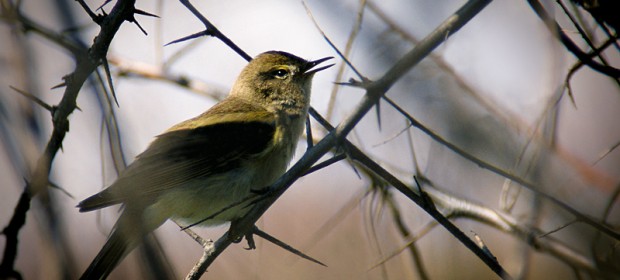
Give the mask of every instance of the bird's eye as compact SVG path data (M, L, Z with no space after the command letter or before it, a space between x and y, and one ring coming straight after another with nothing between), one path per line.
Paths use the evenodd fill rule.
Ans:
M288 71L287 71L283 69L279 69L272 71L271 74L274 77L280 79L285 79L288 75Z

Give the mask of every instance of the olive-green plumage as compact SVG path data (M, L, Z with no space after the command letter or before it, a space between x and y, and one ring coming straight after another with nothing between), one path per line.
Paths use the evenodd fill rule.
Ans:
M77 204L81 212L90 211L117 204L123 204L123 210L107 242L82 276L82 279L101 279L106 277L127 253L137 246L144 236L158 227L169 218L186 224L199 222L220 210L252 194L251 189L259 189L270 185L285 172L303 129L309 106L312 74L331 66L311 69L329 58L307 61L285 52L271 51L258 55L242 70L228 97L197 117L177 124L156 138L119 177L111 186ZM205 221L200 225L217 225L240 218L249 208L239 205Z

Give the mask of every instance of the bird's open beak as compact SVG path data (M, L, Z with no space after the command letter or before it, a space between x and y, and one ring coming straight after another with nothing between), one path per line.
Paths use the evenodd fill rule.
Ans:
M336 64L332 64L324 66L319 68L313 69L312 68L323 62L334 58L332 57L326 57L317 60L311 61L306 64L306 68L304 72L304 76L307 76L334 66Z

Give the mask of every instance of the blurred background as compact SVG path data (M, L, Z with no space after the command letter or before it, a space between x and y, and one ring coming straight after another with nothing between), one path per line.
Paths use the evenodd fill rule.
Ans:
M620 251L618 240L583 222L583 216L618 232L620 207L617 200L620 178L620 91L619 81L585 67L575 68L577 59L554 37L526 1L494 1L391 88L386 95L410 116L478 162L469 160L415 127L384 99L378 112L372 109L347 138L387 170L415 189L414 174L436 202L438 208L471 238L479 237L512 277L523 279L619 278ZM70 117L70 130L53 162L50 179L55 186L34 198L19 240L15 269L26 279L76 279L102 247L118 213L118 207L81 214L74 205L113 182L119 165L128 164L159 134L172 125L202 113L225 95L246 61L215 38L201 38L163 47L166 43L203 30L202 24L178 1L137 1L136 8L160 17L135 16L140 26L125 21L111 44L108 56L118 107L111 96L103 67L84 85L77 100L78 108ZM407 198L345 160L299 179L259 220L258 227L329 266L325 268L302 259L257 237L257 250L244 250L245 242L231 246L213 264L203 278L222 279L487 279L496 277L490 269ZM9 87L16 88L54 106L61 100L64 88L52 89L74 70L75 60L67 50L35 29L90 45L99 30L76 1L18 1L22 23L10 15L16 1L2 0L0 37L0 227L5 228L53 128L49 112ZM422 38L463 5L464 1L405 1L307 0L305 4L321 29L363 75L372 80L379 78ZM310 60L335 55L300 1L193 1L198 10L251 57L269 50L283 50ZM314 76L312 106L335 125L353 111L365 91L335 84L359 77L338 58L337 65ZM170 221L155 232L170 270L159 277L183 278L202 254L202 248ZM112 279L153 278L152 270L137 249L111 274ZM566 1L561 1L599 47L609 37L585 10ZM548 0L545 6L569 37L585 50L590 50L559 4ZM486 163L533 184L527 189L480 165ZM204 238L218 239L228 226L212 228L192 228ZM617 44L602 52L609 64L617 68L620 62ZM313 121L313 135L318 140L326 131ZM296 158L306 150L305 140L301 138ZM94 10L104 1L84 1ZM1 238L0 249L4 252L6 240ZM102 7L108 13L114 2ZM37 24L23 24L24 17Z

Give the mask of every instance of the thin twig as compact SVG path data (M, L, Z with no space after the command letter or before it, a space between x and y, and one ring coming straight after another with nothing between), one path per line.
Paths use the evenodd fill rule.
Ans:
M358 8L357 15L354 26L353 26L346 43L344 51L344 57L348 57L350 56L353 44L361 28L361 25L363 21L364 12L366 8L367 2L366 0L361 0ZM334 84L331 91L328 103L327 110L325 114L327 119L330 120L332 116L335 105L337 95L340 88L338 85ZM339 81L343 80L344 72L345 68L345 64L340 64L338 68L336 77L334 81ZM361 80L365 79L357 72L355 68L352 68L356 73ZM317 23L315 21L315 26L319 28ZM347 65L351 65L346 59ZM322 34L325 33L319 29ZM313 17L310 18L314 21Z
M580 26L576 20L568 10L567 8L564 4L562 0L556 0L556 3L558 3L562 9L573 25L575 27L586 43L592 50L596 50L597 48L592 41L588 36L585 30ZM604 57L602 53L597 53L596 55L604 66L610 67L610 65L606 59ZM612 79L616 84L618 86L620 86L620 81L617 77Z
M372 265L371 265L369 269L372 269L380 265L397 256L407 249L413 244L422 238L438 225L440 225L434 220L427 223L423 226L415 233L408 236L407 240L404 245L390 253L384 258Z
M250 56L244 51L235 44L227 37L222 33L208 20L191 4L189 0L181 0L179 1L203 23L206 29L205 31L205 35L209 35L217 38L228 46L242 57L247 61L253 60L251 56Z
M322 30L314 18L310 10L306 4L305 1L301 1L304 6L308 15L314 24L328 44L332 47L343 60L356 74L362 81L367 81L368 79L359 72L348 59L346 55L341 52L326 35Z
M492 164L481 159L471 154L454 144L448 141L425 126L412 117L395 103L388 98L383 98L392 106L396 109L411 122L413 126L419 129L428 135L433 139L464 158L475 163L480 167L486 169L503 177L511 180L525 187L548 200L552 202L579 219L580 221L585 223L613 238L620 241L620 233L599 222L595 221L591 218L579 212L557 198L543 192L534 184L520 177L515 175L510 172L497 167Z
M600 155L592 164L593 165L595 165L602 160L608 155L620 146L620 141L608 148L603 152Z
M495 259L491 258L482 250L457 227L453 224L435 208L433 203L429 204L426 198L415 193L406 185L382 167L368 157L351 143L345 139L344 143L348 148L352 158L365 166L375 174L380 177L418 205L431 216L463 244L474 253L482 260L494 271L504 278L511 278L503 269ZM325 119L317 119L318 122L333 132L335 130Z
M615 68L603 65L595 61L587 54L582 51L564 32L559 25L549 14L538 0L528 0L528 2L538 16L546 25L552 34L558 38L567 49L581 61L595 70L601 73L616 79L620 77L620 69Z
M392 199L387 199L387 205L391 212L393 220L398 230L401 234L403 238L408 239L412 234L405 222L398 207L396 202ZM413 266L417 269L419 277L423 280L430 279L422 258L422 256L418 248L414 242L409 242L406 246L413 260ZM386 260L389 258L383 258Z
M346 158L347 158L346 154L342 153L338 154L333 157L313 166L305 172L302 176L305 176L319 170L329 166L337 162Z
M196 79L170 72L166 70L169 65L165 63L163 68L157 65L150 64L137 61L130 60L116 56L110 56L108 59L111 64L115 65L119 76L124 77L133 77L156 80L171 83L177 85L204 96L220 101L227 95L228 91L206 83Z

